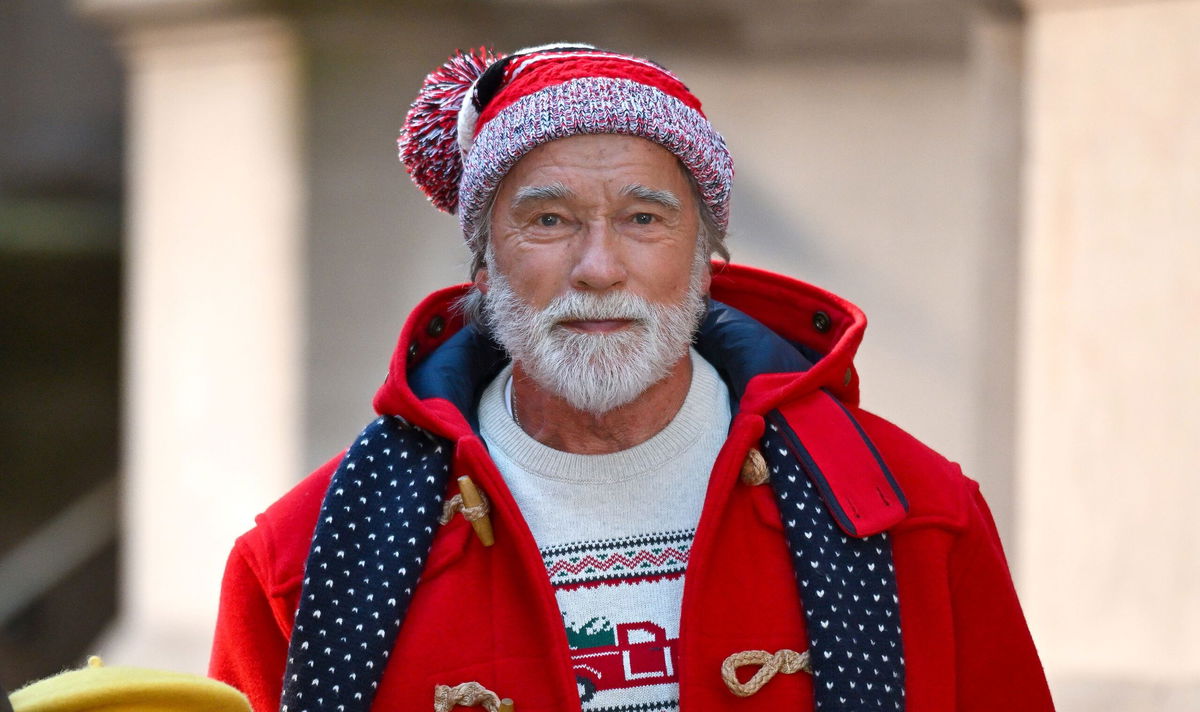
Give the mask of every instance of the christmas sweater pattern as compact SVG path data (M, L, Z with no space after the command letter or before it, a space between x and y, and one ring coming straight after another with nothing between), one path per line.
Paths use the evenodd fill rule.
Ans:
M677 638L684 577L695 529L602 540L561 544L540 550L564 620L573 668L584 712L672 712L678 710Z

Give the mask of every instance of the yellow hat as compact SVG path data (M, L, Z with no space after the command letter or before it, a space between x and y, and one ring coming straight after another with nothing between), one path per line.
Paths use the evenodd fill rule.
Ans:
M252 712L246 697L234 688L218 681L197 675L129 667L104 667L99 657L92 656L84 669L68 671L31 683L13 693L10 698L14 712Z

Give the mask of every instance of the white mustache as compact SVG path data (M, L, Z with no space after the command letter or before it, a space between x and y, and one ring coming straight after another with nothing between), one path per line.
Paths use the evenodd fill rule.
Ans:
M608 321L612 320L631 321L643 326L653 317L654 305L644 298L628 293L612 293L604 295L597 295L577 292L563 295L554 299L539 315L541 322L561 326L564 322L581 321Z

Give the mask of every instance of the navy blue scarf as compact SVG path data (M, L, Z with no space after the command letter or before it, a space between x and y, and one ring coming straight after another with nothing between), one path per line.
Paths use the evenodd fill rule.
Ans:
M886 532L864 538L849 537L838 527L818 492L819 474L804 471L814 463L804 456L804 447L782 419L771 418L761 443L771 472L771 482L783 521L804 609L814 681L815 710L904 710L904 667L897 592L889 538Z

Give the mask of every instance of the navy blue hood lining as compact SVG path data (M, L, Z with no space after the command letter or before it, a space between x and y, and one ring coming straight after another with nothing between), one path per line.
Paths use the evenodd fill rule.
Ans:
M477 434L480 429L476 405L483 391L509 360L505 351L487 334L471 324L467 324L409 372L409 387L419 399L440 398L449 401L460 410Z
M793 373L807 371L822 356L813 350L785 339L745 313L718 301L709 300L709 305L693 343L699 354L715 367L731 390L731 405L735 410L753 376L766 373ZM419 399L440 398L453 403L468 420L473 430L479 431L477 404L482 392L509 360L504 350L481 329L468 324L420 363L409 373L409 386Z

